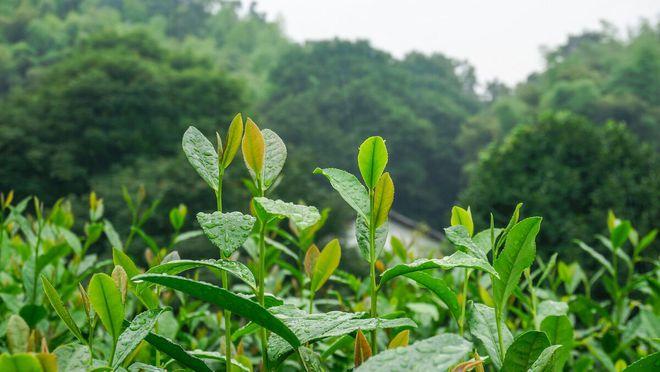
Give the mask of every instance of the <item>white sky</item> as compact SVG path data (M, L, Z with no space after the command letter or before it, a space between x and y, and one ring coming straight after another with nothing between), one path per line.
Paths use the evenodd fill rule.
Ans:
M351 40L368 38L372 45L399 57L412 50L428 53L440 52L457 59L467 60L475 67L480 83L496 78L509 84L520 82L529 74L544 67L540 46L556 46L562 43L569 34L575 34L587 29L598 29L601 20L606 20L619 28L623 35L642 18L656 20L660 19L660 0L555 0L551 1L523 0L352 0L259 0L258 9L267 13L270 19L283 17L286 34L297 42L338 37Z

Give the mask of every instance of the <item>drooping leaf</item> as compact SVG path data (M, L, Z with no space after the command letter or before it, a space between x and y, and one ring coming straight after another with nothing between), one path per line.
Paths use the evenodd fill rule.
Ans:
M42 275L41 278L45 294L55 311L65 324L69 330L73 333L75 337L83 343L87 342L82 335L78 327L65 306L56 290L52 285L47 279L46 277Z
M313 173L323 175L329 180L332 187L337 191L347 204L353 208L357 212L359 216L366 220L368 219L370 204L368 192L355 176L345 171L334 168L316 168Z
M148 310L139 314L133 319L125 330L121 334L118 339L113 359L111 364L113 368L118 368L124 361L135 349L149 333L156 323L159 316L168 309L155 309L153 310Z
M396 265L388 269L381 274L381 285L386 282L398 276L417 271L433 269L438 269L449 270L458 267L478 269L492 274L497 277L497 273L493 267L485 261L462 252L458 251L449 256L446 256L440 259L418 259L410 263Z
M260 180L263 178L263 174L265 157L265 141L262 133L255 123L248 117L246 124L245 130L242 142L242 152L245 163L252 177Z
M270 215L289 218L299 230L303 230L312 226L319 221L321 216L316 207L313 206L299 205L279 200L273 200L263 197L254 198L255 208L260 208Z
M372 351L368 341L361 330L358 330L356 336L355 340L354 353L354 367L357 368L372 356Z
M394 319L372 318L364 318L365 313L348 313L336 311L310 314L290 306L285 305L270 309L298 336L302 344L312 343L326 338L340 336L355 332L359 329L366 331L378 329L405 327L417 327L412 320L406 318ZM294 350L287 342L277 335L270 335L268 354L272 360L281 361Z
M386 222L394 199L394 185L389 172L385 172L380 177L376 185L374 193L374 219L375 227L379 227Z
M409 337L410 331L408 330L404 330L400 332L393 338L392 339L388 345L388 349L394 349L398 347L403 347L408 346L409 341Z
M453 206L451 213L451 225L454 226L462 225L466 228L469 237L472 237L474 233L474 225L470 208L466 210L458 206Z
M196 281L180 277L164 274L143 274L134 278L134 280L142 280L165 286L169 288L177 290L220 307L256 323L280 336L289 343L292 347L298 347L300 342L292 330L265 309L255 302L208 283Z
M411 279L433 292L441 300L446 304L452 316L457 320L460 318L460 308L456 294L451 289L442 278L438 278L420 271L404 274L407 278Z
M562 315L560 316L547 316L541 323L540 330L546 333L552 345L560 345L564 347L560 350L553 351L553 363L559 366L558 368L563 366L570 356L570 351L573 346L573 327L570 321L566 315Z
M311 284L311 290L315 292L322 287L338 266L341 258L341 248L337 239L334 239L326 245L319 255L314 266Z
M28 343L30 332L30 328L23 318L15 314L10 316L7 325L6 333L7 339L7 346L10 352L14 354L27 352L28 348Z
M544 332L536 331L527 331L516 337L513 342L508 348L503 363L502 372L527 372L545 349L550 346L550 342Z
M356 238L358 243L358 247L362 256L367 262L371 262L370 251L368 221L359 216L358 215L356 222ZM385 245L389 231L389 223L386 222L375 229L375 253L374 260L378 259Z
M216 270L226 271L250 286L254 290L256 290L256 281L252 272L242 263L238 261L218 259L209 259L205 260L180 260L170 261L150 268L146 273L149 274L164 274L175 275L180 273L186 271L201 267L205 267ZM147 282L138 283L137 288L142 289L151 285Z
M660 366L660 351L652 354L638 360L627 367L623 372L638 372L657 371Z
M500 351L495 313L495 309L479 303L470 303L468 312L467 323L470 334L476 338L483 346L496 367L501 369L502 363L500 356L505 353ZM513 341L513 336L503 320L501 324L504 348L508 348Z
M234 158L240 146L243 133L243 122L242 117L239 112L233 119L230 125L228 130L224 148L222 154L222 166L226 169L230 165Z
M541 217L530 217L519 222L512 228L507 235L505 245L495 261L494 266L499 275L499 279L495 279L493 283L493 291L495 299L498 304L500 309L503 309L508 298L518 283L524 269L531 266L534 260L536 253L535 239L540 229Z
M472 349L472 344L458 335L452 334L442 334L416 342L409 346L390 350L386 350L372 357L355 370L355 372L422 371L445 371L456 364L462 361Z
M384 170L388 161L388 155L385 141L380 136L373 136L368 138L360 145L358 155L358 165L364 181L368 188L373 189Z
M201 177L213 190L217 191L219 174L218 163L218 156L216 150L211 142L197 129L191 126L186 131L183 136L182 142L182 146L188 160L195 170Z
M564 362L560 362L561 352L564 348L562 345L551 345L543 350L539 356L534 362L530 368L529 367L529 372L548 372L561 371L561 365Z
M200 212L197 215L197 219L205 234L212 243L221 250L224 257L228 257L240 247L241 247L248 237L256 220L253 216L243 214L239 212L222 213L217 211L210 214Z
M277 178L283 169L287 156L287 150L285 145L281 138L274 132L268 129L264 129L262 133L265 144L264 182L266 187L270 187Z
M116 342L121 332L124 319L124 305L122 301L121 294L115 283L111 277L102 273L96 273L92 278L89 283L87 291L91 304L102 323L115 342Z
M191 369L196 372L213 372L201 359L194 356L185 350L178 344L164 337L151 332L145 337L145 340L154 347L174 359L183 366Z

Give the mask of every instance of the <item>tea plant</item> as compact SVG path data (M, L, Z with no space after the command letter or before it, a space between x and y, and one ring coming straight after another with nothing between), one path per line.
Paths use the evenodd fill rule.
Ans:
M214 201L195 217L200 230L187 230L187 209L183 204L168 211L172 234L162 241L147 234L148 223L160 204L140 188L135 195L123 190L131 225L124 238L104 216L103 200L91 192L87 220L77 235L71 205L63 199L47 209L36 197L14 202L14 193L0 193L0 316L0 371L135 371L192 370L197 371L306 370L400 371L404 370L499 371L586 371L598 368L613 371L652 371L659 367L660 301L660 272L655 244L657 229L643 234L610 212L607 225L609 236L597 236L598 249L578 239L575 245L593 258L597 268L590 276L584 262L566 262L535 242L542 225L541 217L521 218L522 204L516 206L506 226L497 227L491 214L490 226L475 227L471 208L453 207L442 248L420 258L414 241L389 236L389 213L394 201L394 181L386 170L389 153L382 137L368 137L358 149L357 164L362 181L346 171L333 168L316 169L356 213L355 239L369 276L364 280L340 267L342 257L350 257L337 239L319 235L329 211L274 198L288 152L280 136L239 115L232 120L223 141L217 133L215 145L193 126L184 133L181 146L193 169L209 187ZM244 201L243 211L223 211L223 183L240 148L249 179L243 181L252 196ZM182 259L178 250L185 252L187 240L203 235L218 251L216 256L198 260ZM112 254L111 260L97 254L107 247ZM143 249L144 261L132 254Z

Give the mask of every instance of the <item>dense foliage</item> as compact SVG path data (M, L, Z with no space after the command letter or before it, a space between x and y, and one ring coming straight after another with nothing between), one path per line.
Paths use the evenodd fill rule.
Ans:
M535 243L544 223L540 216L522 218L522 204L517 205L507 223L497 228L492 214L489 224L474 223L471 208L454 207L445 234L450 250L443 256L438 248L427 257L419 257L414 244L389 235L389 215L395 195L395 183L387 168L393 159L382 137L370 136L358 147L357 162L360 178L338 168L316 168L317 177L323 176L353 211L356 219L355 237L362 263L369 268L368 278L358 278L339 269L343 250L336 238L319 249L317 233L328 216L315 207L271 198L287 159L287 149L279 135L237 114L223 136L217 135L214 144L193 126L182 135L183 152L214 200L195 216L202 230L187 230L187 207L174 207L168 215L173 234L164 246L144 232L156 205L144 205L145 193L123 195L131 217L131 232L124 237L104 216L104 202L92 192L82 234L74 232L75 219L69 203L61 199L47 209L37 197L14 201L14 192L0 193L0 292L0 371L158 371L173 370L290 371L354 370L359 371L443 370L544 371L570 370L647 371L660 363L658 336L660 325L660 261L652 254L657 231L639 231L611 211L607 217L607 235L596 236L602 246L594 247L578 239L573 242L601 267L588 277L579 263L554 254L543 260L536 251L555 249ZM249 176L249 214L228 210L224 199L225 180L234 177L239 149ZM219 251L211 257L195 260L185 257L189 240L203 234ZM139 246L147 260L143 269L129 252L130 246ZM104 243L111 245L112 260L93 253L93 248Z

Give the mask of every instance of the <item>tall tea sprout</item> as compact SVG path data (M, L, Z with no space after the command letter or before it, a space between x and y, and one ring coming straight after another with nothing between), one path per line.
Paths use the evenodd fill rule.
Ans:
M272 200L265 197L266 193L276 182L284 165L287 155L286 146L279 136L274 132L268 129L262 130L248 117L242 144L243 157L253 183L255 196L252 203L252 209L258 221L258 267L257 298L260 305L265 308L265 278L267 274L266 265L266 238L269 227L281 219L288 218L299 232L315 225L321 218L320 214L314 206L297 205L279 200ZM268 336L267 329L262 327L260 333L263 370L269 370L268 345Z
M356 227L356 236L361 255L370 265L370 300L371 304L370 313L371 317L377 317L377 297L378 287L376 281L375 265L385 243L388 232L388 215L391 208L394 196L394 187L390 174L384 171L388 161L388 154L384 139L378 136L368 137L361 145L358 154L358 166L364 182L363 186L355 176L345 171L333 168L316 169L315 173L324 175L330 182L332 186L351 207L357 212ZM371 330L371 348L374 355L377 351L377 330Z

